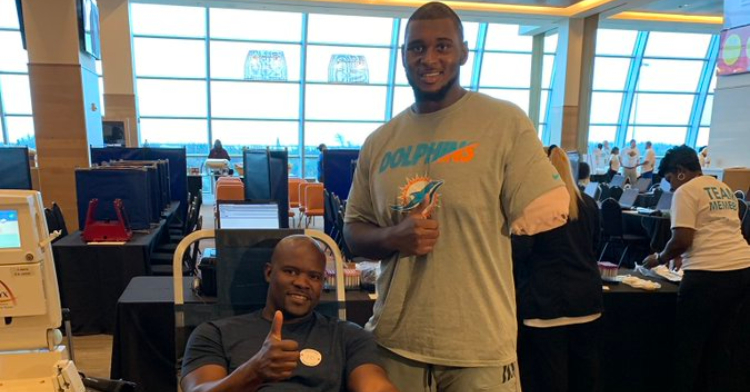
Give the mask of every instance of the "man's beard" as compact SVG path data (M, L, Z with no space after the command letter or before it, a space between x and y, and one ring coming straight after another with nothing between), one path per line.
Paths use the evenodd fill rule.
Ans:
M416 103L425 102L439 102L443 100L452 87L456 84L458 79L458 75L454 76L445 86L441 87L438 91L434 92L426 92L416 87L417 85L407 73L407 78L413 90L415 98Z

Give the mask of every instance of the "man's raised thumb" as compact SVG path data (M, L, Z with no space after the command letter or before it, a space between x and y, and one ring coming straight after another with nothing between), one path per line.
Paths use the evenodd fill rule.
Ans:
M273 321L272 319L271 329L269 333L269 337L272 337L278 340L282 340L283 313L278 310L274 314Z
M419 205L412 209L408 214L419 218L424 219L428 217L430 212L430 202L428 197L425 197L419 204Z

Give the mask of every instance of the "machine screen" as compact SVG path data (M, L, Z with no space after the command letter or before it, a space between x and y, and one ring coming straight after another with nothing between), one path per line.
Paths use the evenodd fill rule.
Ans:
M18 212L15 210L0 210L0 249L19 248L21 247L21 243L18 220Z

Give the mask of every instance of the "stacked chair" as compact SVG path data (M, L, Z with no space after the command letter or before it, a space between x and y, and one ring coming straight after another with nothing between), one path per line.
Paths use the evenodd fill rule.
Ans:
M289 212L288 216L293 219L293 226L295 226L294 220L296 215L293 209L298 209L300 206L300 195L299 188L301 183L305 182L305 180L298 178L289 178L288 181Z
M324 192L325 204L325 211L324 218L328 223L331 228L330 237L336 242L344 257L348 261L353 261L356 256L353 253L348 246L343 235L345 208L345 205L337 195L325 190Z
M310 223L314 223L314 218L318 216L322 217L324 214L324 185L316 182L305 187L304 195L305 215L305 228L309 227Z
M240 178L236 177L219 177L216 183L216 200L228 200L232 201L237 200L244 200L244 185Z
M188 207L187 216L181 227L177 228L170 228L169 237L167 241L156 248L152 254L150 259L152 275L159 276L172 276L172 258L177 245L183 238L193 232L202 228L202 217L200 217L201 199L197 196L193 196ZM196 248L187 253L183 261L185 265L183 269L183 273L188 274L193 274L198 256L198 241L192 245Z

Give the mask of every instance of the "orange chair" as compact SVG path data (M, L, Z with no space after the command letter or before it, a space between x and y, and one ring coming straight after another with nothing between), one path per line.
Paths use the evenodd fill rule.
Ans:
M307 228L311 222L314 222L315 217L324 215L324 188L323 184L311 184L305 188L305 215L306 219L305 226Z
M300 204L300 199L299 186L304 180L297 178L289 178L288 181L289 203L289 208L299 208Z
M292 224L295 225L294 220L296 213L291 209L300 207L299 186L304 180L297 178L288 178L289 210L288 216L292 219Z
M240 181L218 181L216 187L216 200L244 200L244 184Z
M315 184L303 180L299 185L299 205L300 219L298 223L301 228L302 218L305 215L306 207L305 192L306 188Z

